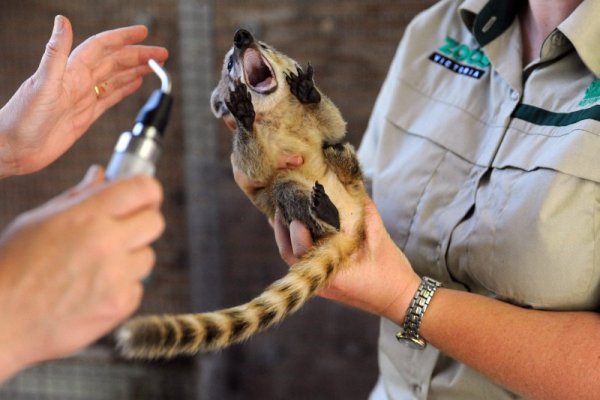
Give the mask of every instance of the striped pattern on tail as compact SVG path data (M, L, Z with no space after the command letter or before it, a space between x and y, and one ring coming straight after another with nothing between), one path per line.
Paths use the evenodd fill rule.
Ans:
M118 346L124 357L142 359L167 358L184 354L191 355L196 353L220 349L234 343L244 341L254 334L269 328L300 308L320 289L325 287L338 268L356 248L364 233L364 226L357 226L353 235L338 233L324 239L312 249L280 279L268 286L262 294L245 304L230 308L208 313L136 317L121 327L117 333Z

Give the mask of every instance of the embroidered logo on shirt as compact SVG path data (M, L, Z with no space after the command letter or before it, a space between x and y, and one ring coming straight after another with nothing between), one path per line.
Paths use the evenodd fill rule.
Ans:
M451 37L446 37L444 44L437 49L429 58L433 62L444 67L449 70L461 75L471 77L476 79L480 79L486 71L490 64L490 62L486 55L478 48L471 48L467 45L459 42Z
M579 102L579 106L586 106L594 104L600 101L600 79L596 79L596 80L592 82L588 88L587 88L583 99Z

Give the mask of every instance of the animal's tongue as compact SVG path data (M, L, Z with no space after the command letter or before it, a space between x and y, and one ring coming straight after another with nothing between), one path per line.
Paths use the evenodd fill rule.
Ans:
M274 88L276 84L276 82L269 67L261 56L259 51L255 49L249 48L244 53L244 57L243 61L247 82L252 88L260 92L266 92Z

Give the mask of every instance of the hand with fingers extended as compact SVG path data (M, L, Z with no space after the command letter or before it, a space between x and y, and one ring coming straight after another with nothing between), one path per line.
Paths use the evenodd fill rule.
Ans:
M150 244L164 231L164 220L159 209L162 199L162 188L153 178L142 176L107 182L100 168L90 170L81 184L40 207L18 217L0 236L0 302L2 309L0 316L0 382L19 370L39 362L64 356L79 350L110 330L134 311L140 303L143 288L141 281L151 270L156 259Z
M151 58L162 64L168 57L167 49L160 47L138 45L149 34L145 26L134 26L103 32L89 38L71 52L73 37L72 27L68 19L62 16L56 16L52 34L36 72L24 82L10 100L0 111L0 177L25 174L39 170L57 159L86 131L93 122L109 108L139 88L143 76L151 72L146 62Z

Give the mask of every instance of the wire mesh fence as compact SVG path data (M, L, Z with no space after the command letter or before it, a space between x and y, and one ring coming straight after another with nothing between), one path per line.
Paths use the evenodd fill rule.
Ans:
M146 24L151 32L146 42L169 47L171 57L166 65L173 79L175 101L157 174L165 189L164 211L168 229L156 244L157 266L147 286L140 313L184 312L238 304L259 293L268 283L285 273L268 224L233 183L229 159L231 136L210 114L209 97L234 31L240 27L249 28L260 38L305 64L313 65L318 86L337 104L347 119L350 140L358 145L373 104L405 25L415 13L435 1L397 0L304 0L129 0L2 0L0 19L0 104L4 104L21 83L35 70L51 32L54 15L62 14L70 18L75 32L75 45L99 31L132 24ZM111 340L105 339L70 358L33 367L0 386L0 399L46 400L261 399L365 399L377 376L376 344L378 319L317 298L280 326L245 343L212 355L166 362L129 363L114 356ZM140 90L107 112L71 150L42 172L0 180L0 227L4 227L17 215L41 204L78 182L92 163L106 165L118 135L132 126L133 119L158 81L149 76Z

